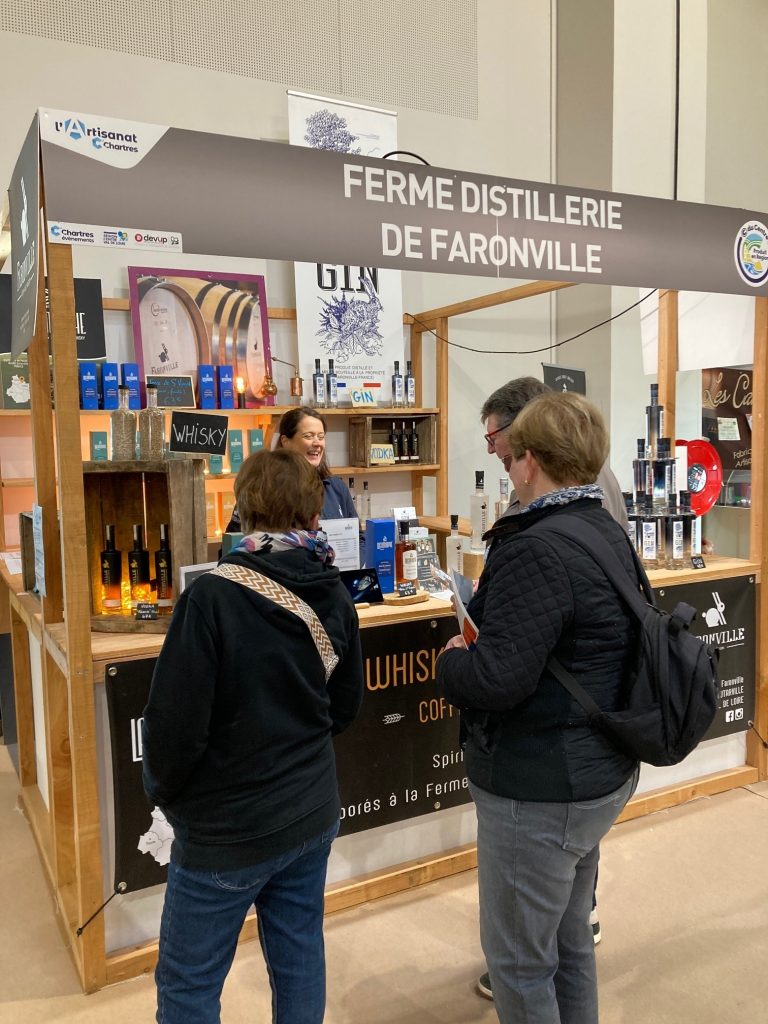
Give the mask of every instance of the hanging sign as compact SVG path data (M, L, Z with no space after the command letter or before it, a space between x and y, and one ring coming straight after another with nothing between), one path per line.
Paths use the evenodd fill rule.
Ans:
M297 321L299 361L303 376L310 379L317 357L324 366L327 359L333 359L336 374L345 386L344 396L371 380L380 385L380 395L385 405L391 404L391 378L394 361L404 359L401 278L399 272L370 266L329 263L295 263ZM349 154L383 157L397 148L396 113L288 91L289 140L292 145Z
M38 115L33 119L15 166L8 191L11 227L12 290L11 305L11 355L16 358L27 349L34 335L37 313L39 262L39 216L40 206L39 183L39 140Z
M567 392L574 392L586 396L586 372L581 369L574 369L551 364L542 363L544 383L554 391Z
M40 110L40 120L49 238L56 223L111 226L118 210L129 224L155 225L152 234L168 241L183 233L185 251L215 255L309 262L333 268L351 268L349 299L371 297L354 268L403 269L503 279L543 279L570 282L768 296L768 213L638 196L403 163L364 155L247 139L64 111ZM143 247L146 236L127 232L126 247ZM323 353L333 356L329 339Z
M228 417L203 413L189 413L174 410L171 414L169 448L171 452L204 454L224 456L226 450Z

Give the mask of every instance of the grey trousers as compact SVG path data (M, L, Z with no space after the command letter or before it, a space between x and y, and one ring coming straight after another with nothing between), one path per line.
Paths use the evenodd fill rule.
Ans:
M637 783L637 772L618 790L597 800L568 803L536 803L500 797L469 784L478 816L478 859L481 943L488 965L496 1010L501 1024L598 1024L598 1009L594 943L589 921L600 843L634 791Z

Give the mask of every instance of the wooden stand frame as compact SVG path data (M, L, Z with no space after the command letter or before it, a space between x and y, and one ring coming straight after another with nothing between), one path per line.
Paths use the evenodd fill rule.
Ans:
M29 350L36 502L43 507L47 596L39 603L22 593L11 596L10 621L16 681L22 805L29 819L56 902L59 921L72 951L83 989L87 992L151 969L156 959L156 943L107 956L103 916L81 929L102 905L104 880L101 849L94 687L97 683L91 634L77 367L71 247L49 244L41 238L47 256L56 414L51 416L45 316L39 314L36 334ZM441 413L437 441L436 499L436 523L448 513L447 463L448 345L450 318L570 286L561 282L534 282L423 313L411 322L411 353L417 385L417 407L422 404L423 334L436 332L436 404ZM756 309L753 403L753 505L750 561L741 568L760 577L768 559L764 510L768 505L768 477L765 473L768 339L768 299L757 298ZM476 865L475 847L449 851L329 888L329 913ZM626 818L768 777L768 754L750 735L747 765L634 799L625 812ZM47 739L49 808L41 798L36 776L28 635L31 631L42 649L43 702ZM677 330L676 292L662 292L660 301L659 390L673 434ZM764 736L768 731L768 645L761 640L768 629L768 602L760 597L758 619L758 674L756 726ZM423 473L413 474L414 501L419 512L424 513ZM122 300L107 300L105 308L125 308ZM41 275L39 310L44 310Z

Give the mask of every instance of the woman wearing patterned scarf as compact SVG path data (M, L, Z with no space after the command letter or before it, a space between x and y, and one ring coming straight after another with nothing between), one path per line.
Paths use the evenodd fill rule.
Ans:
M554 530L575 517L597 528L610 543L632 579L637 580L627 534L601 505L602 491L594 482L608 454L607 431L598 410L578 394L549 392L533 400L516 417L505 438L511 454L509 473L522 507L518 515L501 518L485 537L491 542L485 569L468 610L480 630L476 645L468 651L457 636L438 661L437 680L451 703L460 708L467 737L467 772L478 818L478 857L481 940L489 969L496 1009L502 1024L598 1024L594 944L589 920L599 843L635 789L638 766L589 726L583 710L547 668L553 655L604 710L617 710L630 672L636 636L636 623L595 561L576 542Z
M355 719L362 698L363 678L357 614L333 564L333 552L317 526L325 492L315 469L299 454L281 450L257 452L244 462L234 484L246 536L214 572L199 577L179 598L156 668L143 721L143 768L146 793L175 829L160 935L157 1019L165 1024L213 1024L220 1020L220 995L246 914L254 906L273 996L273 1021L283 1024L320 1024L324 1014L323 892L330 846L338 831L340 810L332 737Z

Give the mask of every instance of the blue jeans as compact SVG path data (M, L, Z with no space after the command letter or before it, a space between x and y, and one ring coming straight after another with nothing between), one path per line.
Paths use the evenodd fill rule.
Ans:
M259 936L272 988L272 1024L321 1024L325 1008L325 964L323 930L323 900L328 856L339 827L339 822L291 851L247 868L222 872L191 871L170 863L160 934L159 959L155 975L158 997L157 1024L219 1024L221 991L234 958L238 937L248 911L255 905L258 919Z
M501 1024L597 1024L598 1014L594 942L589 922L600 843L631 795L637 783L637 773L610 795L586 802L561 803L525 802L497 796L470 784L478 819L478 860L481 943L488 965L496 1010Z

